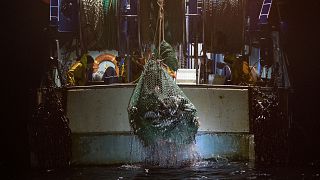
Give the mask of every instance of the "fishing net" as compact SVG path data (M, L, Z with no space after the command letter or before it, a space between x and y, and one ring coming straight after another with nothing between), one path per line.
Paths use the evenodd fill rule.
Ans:
M148 61L144 67L144 69L131 97L128 108L129 121L134 133L141 139L145 146L151 145L161 141L179 144L188 144L194 141L195 135L198 129L199 124L198 120L197 111L195 107L173 80L171 76L167 72L160 63L155 60L156 58L154 57Z
M162 41L160 45L160 56L162 57L163 61L171 70L176 71L177 71L178 67L178 61L176 57L175 51L171 45L165 41Z
M114 49L118 49L118 41L117 39L118 29L116 24L118 23L117 17L118 13L117 9L118 5L118 0L80 0L80 26L82 38L82 45L85 50L97 50Z
M243 47L244 41L243 37L244 29L245 2L244 0L205 0L204 3L205 4L204 9L205 18L204 29L204 37L205 35L204 43L204 47L207 52L216 53L227 53L225 52L234 53L240 53Z
M53 169L66 168L70 167L71 157L71 130L69 126L69 119L65 115L65 114L61 100L61 94L64 92L58 92L62 89L55 89L53 83L52 78L48 77L47 83L46 87L41 87L40 92L42 101L36 108L33 115L31 120L28 125L28 127L30 138L30 151L32 155L32 162L35 167L42 169Z

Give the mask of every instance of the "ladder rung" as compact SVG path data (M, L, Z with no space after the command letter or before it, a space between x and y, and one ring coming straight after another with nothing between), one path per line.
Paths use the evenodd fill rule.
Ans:
M272 0L264 0L264 3L272 3Z

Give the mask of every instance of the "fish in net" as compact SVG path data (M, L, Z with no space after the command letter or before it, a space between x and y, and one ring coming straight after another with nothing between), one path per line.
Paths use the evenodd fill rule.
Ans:
M178 86L164 68L159 61L158 62L154 56L145 64L144 69L131 97L128 108L129 121L135 135L139 137L145 146L148 146L154 144L159 141L178 144L189 144L193 142L199 126L197 111L195 107Z

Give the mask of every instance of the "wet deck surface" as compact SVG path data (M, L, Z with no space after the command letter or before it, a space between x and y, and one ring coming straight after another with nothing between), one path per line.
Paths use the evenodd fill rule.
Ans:
M124 179L195 179L291 179L320 179L320 169L315 167L274 167L254 168L252 164L243 162L223 162L201 161L190 167L174 168L166 168L146 167L142 165L123 165L109 166L87 167L72 167L70 170L58 171L53 170L40 172L41 171L34 171L29 173L24 176L24 179L41 180L90 180L109 179L113 180ZM12 175L11 179L18 175Z

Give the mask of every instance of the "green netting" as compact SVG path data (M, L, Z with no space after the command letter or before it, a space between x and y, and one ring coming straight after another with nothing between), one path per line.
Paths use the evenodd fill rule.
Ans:
M178 68L178 61L176 57L175 51L171 45L165 41L162 41L160 45L160 51L161 57L165 58L163 60L163 61L171 70L176 71Z
M118 21L118 9L117 11L119 0L80 0L80 26L82 38L82 45L85 50L97 50L99 51L107 49L118 49L118 41L117 37L118 31L118 25L117 27Z
M167 72L155 59L151 59L146 64L139 81L136 86L130 100L128 108L129 121L134 133L139 137L146 146L154 143L158 141L163 141L172 142L178 144L188 144L194 141L195 135L198 129L199 124L198 121L197 111L195 107L173 80L171 76Z

